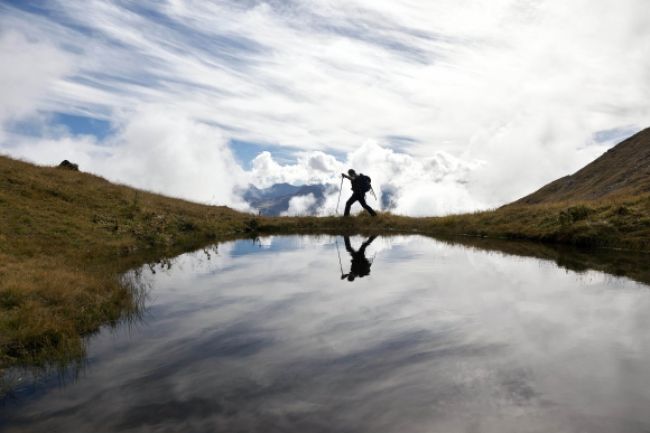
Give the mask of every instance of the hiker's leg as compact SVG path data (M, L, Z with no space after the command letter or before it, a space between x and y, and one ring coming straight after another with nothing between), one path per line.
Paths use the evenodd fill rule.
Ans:
M373 216L376 216L376 212L367 204L365 200L365 196L361 196L358 200L362 207L367 211Z
M347 201L345 206L344 215L345 216L349 216L350 212L351 205L356 201L358 200L358 198L356 194L353 194Z

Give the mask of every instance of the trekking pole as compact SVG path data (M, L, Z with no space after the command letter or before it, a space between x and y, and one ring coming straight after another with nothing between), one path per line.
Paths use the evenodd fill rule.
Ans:
M373 188L371 186L370 190L375 200L377 201L377 197L375 193Z
M341 195L342 189L343 180L344 180L343 176L341 176L341 183L340 185L338 198L337 200L336 213L338 216L338 209L340 202ZM337 245L338 247L338 244Z
M335 241L337 252L340 268L341 276L345 275L344 274L342 267L342 265L340 253L338 243L338 236L337 238L336 236Z

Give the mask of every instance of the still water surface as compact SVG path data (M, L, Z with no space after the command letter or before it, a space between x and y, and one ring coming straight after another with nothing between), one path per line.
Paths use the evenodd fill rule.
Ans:
M16 390L15 399L0 407L0 430L8 432L561 432L641 432L650 430L650 295L649 286L596 271L575 272L560 268L551 261L487 252L421 237L367 239L353 236L347 246L342 237L301 237L293 236L231 242L210 250L181 255L170 263L143 268L130 276L147 286L146 311L141 321L102 331L89 341L87 364L76 379Z

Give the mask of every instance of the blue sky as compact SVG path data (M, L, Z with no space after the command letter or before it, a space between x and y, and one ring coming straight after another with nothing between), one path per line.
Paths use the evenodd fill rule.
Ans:
M545 0L479 0L415 2L405 0L221 1L168 0L151 2L109 1L53 1L0 1L0 53L7 66L0 73L0 152L46 165L61 159L78 160L84 168L113 180L195 200L241 206L237 191L250 182L263 186L275 181L336 183L338 172L355 163L396 194L402 214L425 214L485 208L513 200L555 178L571 173L623 138L650 124L650 21L645 0L576 0L568 3Z

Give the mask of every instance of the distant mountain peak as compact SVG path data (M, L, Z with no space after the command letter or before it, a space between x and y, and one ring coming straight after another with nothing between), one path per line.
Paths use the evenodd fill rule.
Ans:
M326 194L331 186L322 184L302 185L292 185L288 183L278 183L266 188L261 189L251 184L242 194L242 198L262 215L271 216L277 216L289 210L291 198L305 196L312 194L315 200L314 204L307 209L306 213L310 215L314 215L324 202Z

